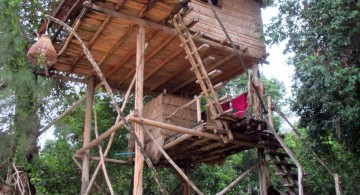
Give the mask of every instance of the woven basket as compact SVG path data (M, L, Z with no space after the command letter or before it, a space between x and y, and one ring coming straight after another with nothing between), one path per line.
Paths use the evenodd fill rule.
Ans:
M57 59L57 55L54 47L48 35L44 34L43 34L34 45L32 45L27 54L27 59L33 64L39 64L47 66L50 66L56 63Z

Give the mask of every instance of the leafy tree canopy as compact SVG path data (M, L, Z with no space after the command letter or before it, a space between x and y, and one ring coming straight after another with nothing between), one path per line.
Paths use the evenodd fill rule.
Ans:
M309 136L320 150L326 152L330 151L329 142L333 138L345 144L347 150L360 153L359 143L360 139L360 74L359 70L360 58L360 2L352 0L336 0L332 1L324 0L306 0L302 1L294 0L281 0L277 2L279 10L278 16L274 17L271 24L267 28L266 34L268 43L278 43L285 40L287 44L285 52L295 54L288 62L295 66L293 92L295 96L292 102L292 108L300 117L300 126L308 129Z

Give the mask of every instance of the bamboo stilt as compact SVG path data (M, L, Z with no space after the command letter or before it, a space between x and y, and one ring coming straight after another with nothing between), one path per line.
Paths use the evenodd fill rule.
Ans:
M134 84L135 80L135 78L134 78L127 91L125 95L123 105L122 103L121 111L123 111L124 110L128 100L129 96ZM90 191L93 183L95 183L94 182L101 167L102 163L100 161L95 170L91 180L87 191ZM105 150L104 157L103 157L106 162L106 160L105 158L109 152L112 145L115 134L115 131L114 131L112 132L111 133L110 138L107 146ZM116 118L115 125L119 122L120 118L120 116L119 116ZM119 163L119 161L117 161L114 163ZM97 135L96 139L98 139L98 135ZM100 160L100 159L101 158L97 159ZM111 161L114 162L114 160ZM91 160L91 157L90 158Z
M91 135L91 111L93 102L94 92L94 77L89 77L88 82L87 90L88 92L86 102L85 125L84 123L83 147L89 144L90 143ZM85 194L87 187L88 189L89 181L89 160L90 152L89 150L85 150L85 155L83 156L82 165L82 177L81 194Z
M64 27L72 33L74 34L75 38L79 41L81 46L83 49L83 51L88 59L88 60L93 67L103 84L112 101L113 105L115 108L122 123L121 125L124 125L125 129L129 131L129 133L133 136L136 143L139 146L141 154L146 158L146 162L149 168L150 169L155 180L159 186L160 189L163 189L163 186L153 165L151 161L146 154L142 143L140 142L131 125L125 117L119 106L116 101L113 93L109 85L91 53L85 44L77 33L69 26L60 20L53 17L49 15L45 15L45 17L59 24ZM99 135L99 139L100 137L105 134ZM116 128L112 130L116 132ZM120 125L119 123L116 124ZM81 150L84 149L83 147Z
M136 71L135 76L136 74L135 95L135 108L139 117L142 117L143 111L143 93L144 71L144 63L145 41L145 28L142 26L140 26L139 31L137 38L137 44L136 67ZM140 152L139 146L135 146L135 153L134 176L134 180L133 195L143 194L143 172L144 158ZM139 124L135 123L134 126L135 133L139 139L140 142L143 146L144 142L144 135Z
M111 195L114 195L114 190L113 190L111 182L108 175L105 163L105 159L103 151L101 145L98 145L100 157L100 163L98 164L101 164L105 180L108 186ZM95 106L93 110L94 114L94 127L96 138L99 136L98 131L97 124L97 120L96 105L94 100L94 104ZM90 185L89 188L87 190L86 194L89 194L90 192L90 187L91 189ZM91 176L94 177L95 177L95 175Z
M267 173L266 169L266 165L265 158L264 149L262 149L258 148L257 150L258 154L259 168L258 176L259 174L259 185L260 195L267 195L267 177L266 173Z

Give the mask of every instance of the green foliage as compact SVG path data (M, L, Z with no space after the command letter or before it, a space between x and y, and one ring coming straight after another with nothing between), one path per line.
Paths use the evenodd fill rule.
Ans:
M291 108L300 116L300 125L307 128L309 136L321 151L329 152L332 147L328 144L329 136L346 145L345 149L355 152L359 155L360 151L359 143L360 139L359 129L360 125L360 73L359 69L360 39L360 3L356 1L346 0L326 1L328 0L313 1L309 0L305 1L291 0L287 1L279 1L279 15L272 20L272 24L267 29L267 35L271 44L286 40L287 44L286 52L291 52L295 54L289 62L295 66L295 84L292 89L295 95Z
M302 143L298 136L293 133L286 134L285 142L295 154L303 167L307 175L304 179L304 189L307 194L335 194L335 186L334 179L325 168L320 165L313 157L311 153ZM328 143L331 148L331 154L320 155L320 157L332 170L336 170L340 177L341 184L342 186L343 194L353 194L359 191L359 182L360 173L357 168L360 164L358 158L352 153L346 151L344 147L333 139L329 139ZM306 129L300 129L304 137L307 138Z
M63 137L55 141L47 141L45 148L41 151L40 158L36 160L30 174L32 184L36 187L37 193L42 194L72 194L80 189L80 184L81 176L80 172L71 158L76 148L67 142L67 140Z

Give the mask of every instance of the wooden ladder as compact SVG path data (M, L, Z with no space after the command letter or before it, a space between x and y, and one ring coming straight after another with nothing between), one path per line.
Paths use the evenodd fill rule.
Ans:
M223 111L220 105L218 98L202 60L198 52L199 49L196 46L194 42L193 37L183 19L180 14L179 14L174 17L173 21L175 28L177 31L182 44L180 46L184 48L187 55L186 58L189 60L192 67L191 69L195 74L199 84L206 99L213 119L214 119L221 115ZM234 138L227 122L215 120L216 126L221 129L226 131L227 136L220 134L220 135L225 143Z
M296 169L294 172L293 168L297 168L295 164L289 162L290 158L288 154L282 151L282 147L279 143L278 147L273 147L265 146L265 149L264 153L269 157L271 164L275 167L276 173L277 176L280 177L281 181L283 185L284 189L287 189L286 194L295 195L297 194L297 183L298 177Z

